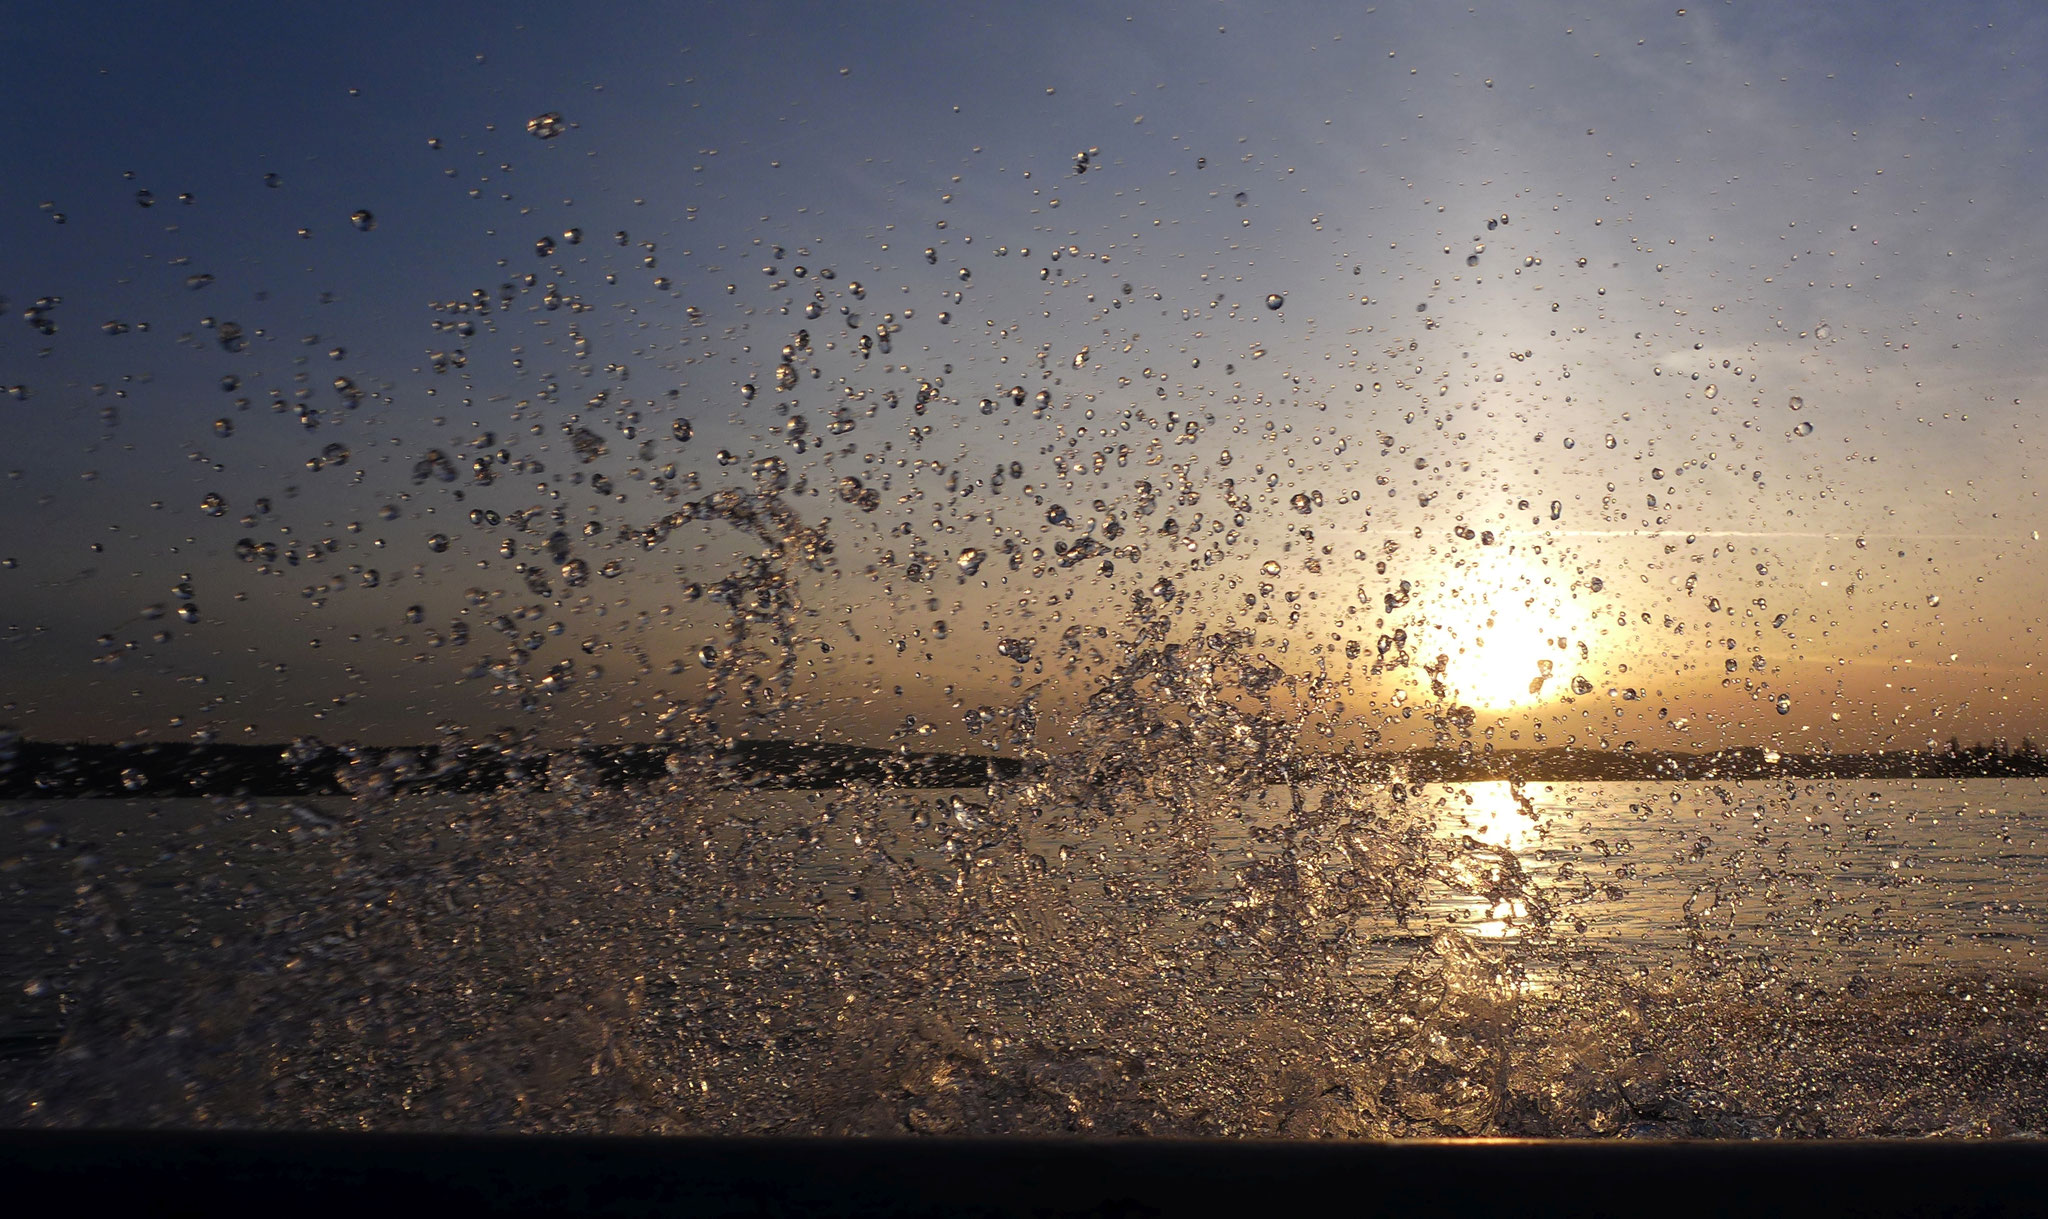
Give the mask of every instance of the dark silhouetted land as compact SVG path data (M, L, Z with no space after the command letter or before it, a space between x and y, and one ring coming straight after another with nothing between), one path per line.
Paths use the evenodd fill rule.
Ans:
M824 789L855 782L904 787L978 786L1018 775L1023 765L1015 759L902 752L826 743L739 741L715 752L648 744L556 750L480 747L372 747L302 743L283 745L162 743L123 745L22 742L0 746L0 798L161 797L306 797L416 790L466 793L579 785L615 789L672 781L742 789Z
M971 787L1017 779L1030 764L1014 757L895 751L832 743L745 740L714 749L637 745L548 750L528 747L374 747L300 742L289 745L160 743L113 745L0 740L0 798L167 797L300 797L419 791L478 793L503 789L626 788L673 782L728 789L823 789L855 784L915 788ZM1269 781L1412 783L1514 780L1527 782L1900 779L2048 776L2048 757L2027 743L2018 748L1952 745L1940 750L1839 754L1781 754L1756 747L1706 752L1549 750L1479 751L1421 750L1398 753L1309 755L1260 765Z

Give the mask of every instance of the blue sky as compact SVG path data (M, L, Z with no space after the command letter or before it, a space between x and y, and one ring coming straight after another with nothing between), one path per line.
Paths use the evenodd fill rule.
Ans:
M962 707L1078 697L1112 660L1046 661L1073 626L1125 628L1119 606L1164 575L1186 584L1175 629L1242 627L1281 669L1347 681L1346 731L1401 731L1396 676L1346 667L1341 646L1402 624L1439 637L1469 688L1516 683L1550 641L1599 689L1590 700L1498 708L1502 732L1697 747L1762 739L1868 744L2042 732L2033 420L2040 383L2043 20L2029 5L1871 8L1388 4L1144 9L754 6L569 15L558 8L287 13L268 7L36 13L0 32L17 132L0 157L0 205L18 239L1 269L0 385L21 386L5 473L7 719L41 734L416 737L443 720L634 736L703 694L703 670L668 671L722 638L717 612L677 591L731 574L736 542L716 529L644 551L616 537L659 516L645 480L671 461L708 491L780 456L842 543L834 571L805 576L804 725L883 740L910 716L958 744ZM525 604L517 573L546 543L466 518L562 506L593 567L617 559L619 579ZM468 462L501 449L548 472L458 489L409 477L431 449ZM1012 543L1028 553L1011 582L907 578L909 566ZM913 393L939 381L930 413L887 412L798 452L787 429ZM571 665L529 715L479 654L535 635L520 680ZM1134 556L1085 582L1051 550L1118 524ZM1203 542L1139 511L1139 481L1198 490ZM232 548L254 537L306 550L302 566L260 579ZM776 350L811 331L818 379L778 394ZM570 418L601 421L612 451L586 471L569 449ZM850 513L833 489L849 474L889 488L885 511ZM531 273L537 283L485 317L445 309ZM1419 591L1405 618L1354 611L1405 577ZM1024 470L999 502L957 490L1014 461ZM1136 463L1076 473L1065 463L1120 443ZM995 638L1039 639L1036 667L992 657ZM893 315L893 352L857 357L852 343ZM460 620L478 626L467 653L420 642ZM1055 397L1039 418L996 393L1015 384ZM61 297L49 337L20 320L40 297ZM681 414L695 438L636 455ZM626 503L573 479L594 471L629 489ZM568 129L544 142L525 123L553 111ZM223 350L219 323L243 327L247 350ZM204 616L174 621L180 583ZM547 284L588 308L546 310Z

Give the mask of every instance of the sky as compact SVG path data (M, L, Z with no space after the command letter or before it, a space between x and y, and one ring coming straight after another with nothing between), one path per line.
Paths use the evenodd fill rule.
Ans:
M0 723L41 738L411 741L509 728L551 739L641 740L685 730L987 748L1029 721L1048 750L1104 691L1137 690L1179 715L1160 665L1342 744L1851 749L2047 736L2035 429L2041 395L2046 17L2030 6L1511 5L704 7L571 14L557 6L363 6L313 15L252 5L99 14L53 5L0 29L14 133L0 153L0 211L10 219L0 330Z

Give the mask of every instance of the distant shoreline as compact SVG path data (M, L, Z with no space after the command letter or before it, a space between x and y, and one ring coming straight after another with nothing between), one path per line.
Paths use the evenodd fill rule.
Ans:
M577 784L599 789L619 789L675 779L728 788L826 789L857 781L909 788L979 786L1021 773L1018 759L898 752L845 744L742 740L710 756L683 746L641 745L563 749L467 747L379 747L317 744L265 745L164 743L127 745L21 742L0 751L0 799L35 799L130 797L314 797L417 791L483 792Z
M837 743L739 741L712 754L685 747L653 744L547 750L476 747L161 743L116 745L14 741L0 744L0 799L344 796L409 791L481 792L580 785L596 789L618 789L679 780L725 789L819 790L856 782L903 788L974 787L1017 779L1028 767L1017 757L892 751ZM1959 744L1950 750L1843 754L1782 754L1754 747L1699 753L1561 749L1478 752L1434 750L1365 754L1312 754L1262 764L1271 782L1441 783L1513 780L1523 782L1907 779L2048 777L2048 757L2028 746L2018 751Z

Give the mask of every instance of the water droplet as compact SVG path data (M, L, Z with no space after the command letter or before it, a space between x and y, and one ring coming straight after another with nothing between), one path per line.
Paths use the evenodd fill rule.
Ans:
M956 563L964 575L971 577L977 573L985 558L984 552L978 549L970 547L962 550L956 559Z
M529 133L537 138L545 140L555 138L566 130L567 126L559 112L547 112L529 119L526 126Z
M1045 518L1048 524L1057 526L1068 523L1069 517L1066 509L1061 505L1055 504L1047 509Z
M1802 410L1804 405L1803 398L1795 395L1789 398L1788 403L1788 408L1794 412Z
M1289 504L1297 513L1305 515L1310 514L1313 510L1313 504L1311 498L1305 493L1296 493L1290 499Z
M1283 307L1285 303L1284 295L1278 293L1271 293L1265 299L1265 304L1268 309L1277 311Z
M1277 577L1281 572L1281 566L1278 561L1269 559L1263 563L1260 568L1261 574L1267 577Z
M1571 688L1576 695L1583 696L1591 694L1594 688L1590 680L1581 674L1574 677L1571 683Z
M266 172L263 176L264 185L268 188L275 189L281 187L282 183L281 176L274 172Z
M1814 425L1809 421L1801 421L1792 428L1793 435L1803 437L1811 435L1814 429Z
M1832 328L1830 324L1826 322L1822 322L1815 327L1813 332L1815 340L1826 341L1831 337L1832 332Z
M1709 384L1704 391L1704 398L1711 399L1717 398L1718 390L1717 386L1713 384Z
M543 258L551 256L557 248L554 240L550 237L545 235L536 240L534 248L537 256Z
M368 232L375 228L376 220L374 214L366 209L358 209L351 214L350 219L352 225L359 231Z
M1775 706L1779 715L1788 715L1792 707L1792 701L1789 695L1781 693L1776 697Z
M430 551L437 553L443 553L448 549L450 541L447 535L440 533L435 533L428 538L426 543Z
M145 208L153 207L155 200L153 193L147 189L139 189L136 194L136 201L139 206Z
M684 418L676 418L671 425L671 431L675 439L679 442L687 442L693 437L693 428L689 420Z
M1558 500L1552 500L1549 506L1549 518L1553 521L1557 521L1561 519L1563 504Z
M202 497L199 506L206 515L216 517L222 516L226 509L226 499L218 493L210 492Z
M764 457L756 460L750 468L757 484L769 490L778 491L786 489L789 483L788 465L779 457Z

